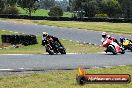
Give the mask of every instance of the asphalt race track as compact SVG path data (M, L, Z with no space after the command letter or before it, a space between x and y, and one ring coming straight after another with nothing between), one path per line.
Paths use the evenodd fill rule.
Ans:
M124 55L120 55L104 54L103 53L97 54L80 54L74 55L76 54L59 55L48 55L44 54L40 55L0 55L0 67L1 71L5 71L1 69L10 69L18 71L25 70L23 71L28 71L28 70L32 71L43 70L41 71L48 70L61 70L74 69L81 65L86 68L101 67L113 66L122 65L132 65L131 52L129 52Z
M11 69L22 70L59 70L74 69L81 65L85 67L85 68L98 67L112 66L123 65L132 65L132 52L127 51L124 55L114 55L102 53L92 54L76 54L58 55L45 55L47 54L39 55L17 55L0 55L0 71L11 70ZM48 33L58 37L61 38L77 41L84 42L93 43L98 45L100 44L101 32L88 31L84 30L63 28L53 27L46 26L40 25L26 24L19 24L3 22L0 22L0 29L2 29L17 32L15 31L19 32L29 34L41 35L43 31L47 31ZM130 36L125 36L127 37L132 39L132 37ZM119 38L120 35L117 36L113 35L118 38Z
M45 31L52 35L56 36L60 38L71 40L83 42L85 42L89 43L96 44L100 45L101 41L100 42L101 38L101 32L90 31L84 30L75 29L75 30L68 28L63 28L53 27L42 25L25 24L18 24L6 22L0 22L0 29L10 30L11 31L23 33L29 34L42 35L42 31L43 32ZM113 35L114 36L115 36L118 40L120 36L123 36L121 35L117 35L119 36ZM132 36L126 36L127 38L131 38L132 40Z

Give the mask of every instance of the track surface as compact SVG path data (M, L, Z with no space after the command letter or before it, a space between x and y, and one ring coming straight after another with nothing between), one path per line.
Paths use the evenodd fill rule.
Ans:
M75 54L63 55L52 55L54 56L43 54L45 55L0 55L0 69L16 69L23 68L29 70L45 70L43 69L51 70L60 69L58 70L65 69L74 69L81 65L87 68L96 67L110 66L121 65L132 65L132 63L131 52L128 52L128 53L124 55L120 55L102 54L81 54L73 55Z
M37 70L46 69L50 70L59 69L73 69L81 65L85 66L87 68L98 66L101 67L106 66L125 65L132 65L132 60L131 56L132 56L131 52L128 52L124 54L126 55L110 55L98 53L99 54L78 54L60 55L52 55L54 56L48 55L0 55L0 69L20 69L18 68ZM45 31L49 32L49 34L51 34L60 38L68 39L83 42L85 42L97 44L99 45L100 44L101 32L88 31L76 29L60 28L56 27L52 27L40 25L26 24L28 25L23 24L19 24L3 22L0 22L0 29L10 30L11 31L15 31L28 34L42 35L42 32ZM127 36L127 37L132 39L132 37L131 36ZM119 36L115 36L118 38L119 38Z
M28 24L24 25L26 24L18 24L6 22L0 22L0 29L2 29L14 31L28 34L42 35L42 32L46 31L47 32L52 35L57 36L57 37L66 39L71 40L83 42L93 43L94 44L98 44L98 45L102 42L100 41L101 39L101 32L89 31L85 30L73 29L75 30L68 28L63 28L53 27L42 25L38 25ZM120 35L119 36L113 35L114 36L118 39L119 39ZM125 37L127 37L132 39L132 37L128 36Z

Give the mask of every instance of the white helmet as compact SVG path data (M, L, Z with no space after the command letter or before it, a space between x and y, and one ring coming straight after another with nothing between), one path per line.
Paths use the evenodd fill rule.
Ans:
M48 35L48 33L47 32L43 32L43 37L49 36Z
M102 32L102 37L105 38L107 37L105 36L109 35L105 32Z

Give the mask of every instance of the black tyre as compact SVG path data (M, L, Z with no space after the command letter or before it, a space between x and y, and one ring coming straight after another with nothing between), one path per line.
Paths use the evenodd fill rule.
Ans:
M108 50L111 51L115 56L117 54L115 50L114 46L110 45L112 46L108 46Z
M54 51L50 46L46 46L46 50L50 55L54 55Z
M130 43L129 48L132 52L132 44L131 45Z
M125 50L122 49L122 50L121 54L125 54Z
M84 76L77 76L77 78L76 79L78 84L83 85L86 83L86 80Z
M61 50L60 53L62 54L66 54L65 50Z

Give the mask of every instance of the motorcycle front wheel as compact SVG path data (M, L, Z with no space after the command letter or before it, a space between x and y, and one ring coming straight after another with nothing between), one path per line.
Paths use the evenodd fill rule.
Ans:
M54 50L50 47L52 46L46 45L45 47L47 52L51 55L54 55Z

